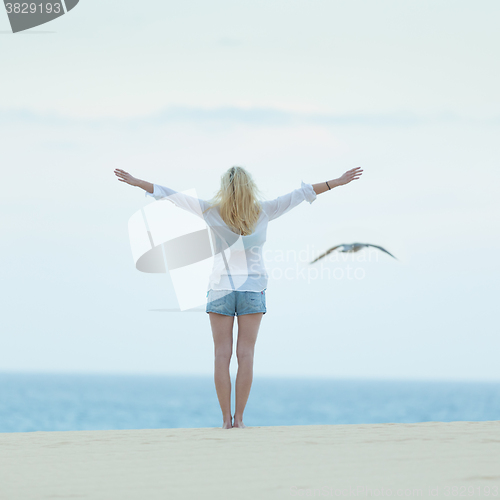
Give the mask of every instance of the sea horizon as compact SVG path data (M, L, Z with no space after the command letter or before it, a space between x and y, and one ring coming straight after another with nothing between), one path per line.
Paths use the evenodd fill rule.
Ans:
M212 375L130 374L0 372L0 432L18 432L218 427L222 424ZM453 380L377 379L319 377L255 376L244 419L247 426L402 423L500 420L500 381ZM233 409L234 405L234 376L233 379Z

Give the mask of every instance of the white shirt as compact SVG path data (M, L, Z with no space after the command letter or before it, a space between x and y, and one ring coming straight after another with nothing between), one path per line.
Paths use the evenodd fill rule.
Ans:
M153 193L146 192L145 196L152 196L157 200L166 198L177 206L203 218L210 229L214 250L214 263L212 272L209 278L208 289L220 290L261 291L267 289L268 277L263 260L262 249L266 240L267 228L269 221L277 218L291 210L305 200L311 203L315 200L317 196L311 184L301 183L301 187L270 201L260 201L262 209L253 233L245 236L238 235L230 229L220 216L220 209L216 206L203 213L211 204L207 201L181 193L169 188L155 184Z

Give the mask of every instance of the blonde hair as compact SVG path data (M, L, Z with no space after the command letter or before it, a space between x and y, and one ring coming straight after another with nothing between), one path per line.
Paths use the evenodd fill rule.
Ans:
M212 199L209 208L219 207L221 217L226 224L236 233L242 235L248 235L252 233L259 218L262 209L258 199L259 191L249 172L240 166L233 166L226 171L221 177L221 186L219 190Z

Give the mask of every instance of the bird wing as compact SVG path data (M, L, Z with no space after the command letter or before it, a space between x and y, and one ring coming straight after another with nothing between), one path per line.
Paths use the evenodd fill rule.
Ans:
M377 248L386 253L397 260L398 260L397 258L385 249L383 247L371 244L365 244L366 246L370 246L376 248Z
M309 263L311 264L319 260L329 254L336 249L344 245L342 244L340 244L329 249L325 252L320 255L312 261Z

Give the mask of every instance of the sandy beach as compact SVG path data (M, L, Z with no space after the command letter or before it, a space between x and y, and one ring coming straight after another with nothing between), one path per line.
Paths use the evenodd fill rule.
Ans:
M500 421L472 422L311 426L257 427L225 430L217 428L15 433L0 434L0 499L5 500L76 499L184 499L209 498L260 499L394 496L399 497L500 497Z

